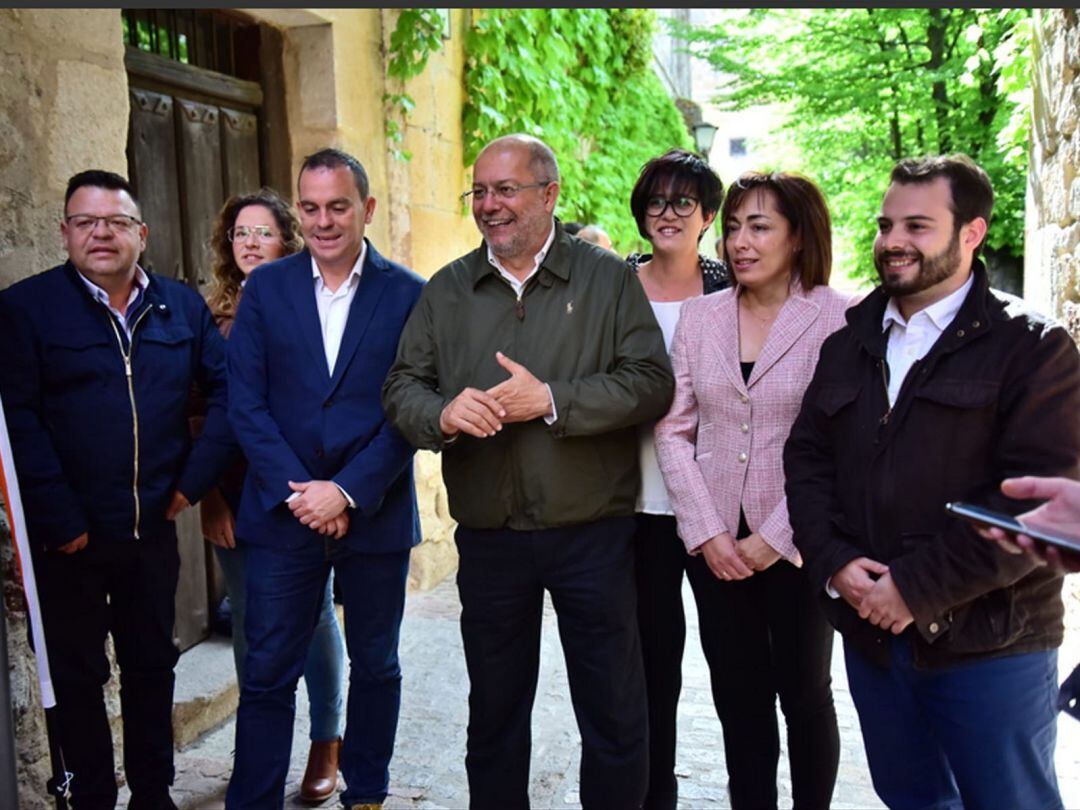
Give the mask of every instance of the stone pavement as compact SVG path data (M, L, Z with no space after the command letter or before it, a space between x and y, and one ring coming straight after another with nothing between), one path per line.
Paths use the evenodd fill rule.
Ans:
M457 621L460 608L452 578L430 591L408 593L400 650L404 680L402 710L386 810L409 808L466 808L468 796L463 764L467 715L467 680ZM578 738L554 616L549 604L546 608L542 641L542 663L533 718L532 803L533 808L577 808ZM688 640L684 662L684 686L679 708L678 763L681 808L728 808L721 728L712 708L706 667L697 638L697 620L688 586L683 597L687 608ZM234 723L232 719L176 755L178 772L173 795L182 810L217 810L221 808L231 763ZM883 807L871 788L856 715L848 692L839 642L833 660L834 691L843 745L833 807L839 810ZM1058 771L1066 808L1080 808L1080 722L1063 716L1059 724ZM285 807L301 807L295 798L306 762L308 725L306 695L302 684L297 695L297 724ZM1061 653L1062 677L1080 658L1080 596L1073 594L1070 607L1070 630ZM781 750L779 806L790 806L791 796L785 750ZM334 799L323 804L324 808L340 807ZM231 667L231 656L218 659Z

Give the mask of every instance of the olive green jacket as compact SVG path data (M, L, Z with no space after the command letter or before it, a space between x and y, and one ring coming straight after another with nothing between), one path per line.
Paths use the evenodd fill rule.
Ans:
M464 527L527 530L573 525L608 517L633 514L639 482L636 425L665 414L673 395L673 375L660 331L640 283L623 260L608 251L565 234L556 221L556 237L540 270L527 282L520 304L510 285L488 261L486 244L442 268L430 279L404 328L397 355L382 390L383 407L391 423L416 447L443 452L442 468L452 516ZM466 386L487 390L510 376L495 360L497 350L523 365L552 389L557 419L550 426L542 419L505 425L494 437L480 439L461 434L448 444L439 427L442 408Z

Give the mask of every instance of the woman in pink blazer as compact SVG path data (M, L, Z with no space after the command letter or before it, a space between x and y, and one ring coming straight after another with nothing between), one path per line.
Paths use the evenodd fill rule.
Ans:
M732 808L776 808L779 738L775 709L778 694L786 722L795 809L829 807L837 771L839 738L831 691L830 666L833 634L801 569L786 511L782 450L815 367L821 343L842 325L850 298L826 286L832 261L829 212L819 189L798 175L749 173L730 188L721 211L725 257L737 286L685 302L671 348L677 387L671 409L655 428L657 454L682 540L692 558L687 571L698 604L703 647L710 669L714 702L723 727Z

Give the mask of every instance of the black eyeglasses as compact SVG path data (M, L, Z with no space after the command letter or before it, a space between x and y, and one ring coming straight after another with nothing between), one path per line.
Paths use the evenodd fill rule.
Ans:
M464 192L461 196L463 202L473 201L478 202L483 201L489 193L498 199L511 199L524 189L545 187L554 181L540 181L535 183L523 184L504 183L494 187L476 186L469 191Z
M659 196L648 197L645 208L646 215L657 217L662 217L670 205L676 216L683 218L688 217L694 213L697 209L699 202L695 197L681 195L673 199L669 199Z

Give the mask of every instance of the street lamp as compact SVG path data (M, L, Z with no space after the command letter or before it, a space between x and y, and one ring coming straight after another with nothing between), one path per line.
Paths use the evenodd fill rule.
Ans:
M699 121L693 125L692 130L695 143L698 153L707 158L710 152L717 132L717 127L703 121Z

